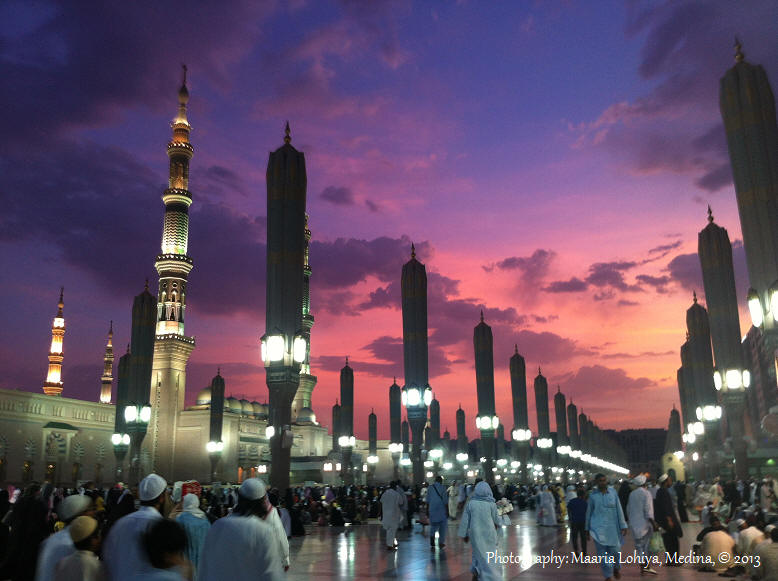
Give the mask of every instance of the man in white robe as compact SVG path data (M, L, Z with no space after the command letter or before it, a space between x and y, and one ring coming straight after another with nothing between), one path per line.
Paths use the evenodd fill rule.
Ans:
M653 501L650 492L645 488L646 478L643 474L633 479L633 484L637 487L629 494L627 505L627 518L630 530L634 538L635 550L642 560L639 564L642 574L658 574L648 563L648 546L652 535L657 526L654 520Z
M541 514L539 524L542 526L556 526L557 524L556 511L554 498L546 485L544 485L542 491L539 495L539 502Z
M711 569L718 572L726 571L731 566L735 549L735 540L723 529L709 532L703 537L699 552L702 557L713 563L702 570L707 570Z
M156 474L150 474L140 482L138 488L141 505L139 510L123 516L113 525L103 546L103 558L111 581L131 581L136 575L147 573L153 569L148 559L143 542L143 536L154 522L163 518L161 511L169 496L166 480Z
M382 510L381 520L383 528L386 530L386 546L387 550L396 550L396 536L397 530L404 518L402 507L405 496L395 489L396 483L392 482L389 488L384 491L380 499Z
M62 559L76 551L69 529L72 521L81 515L94 516L94 503L91 497L77 494L66 497L61 502L57 510L59 518L68 525L63 529L44 540L39 550L36 569L35 581L52 581L56 564Z
M455 480L447 490L448 498L448 504L449 518L452 520L456 520L459 498L459 489Z
M243 482L238 492L238 502L230 516L219 519L213 524L206 537L197 581L281 581L284 577L277 537L272 524L262 519L273 509L267 500L265 486L260 479L250 478Z

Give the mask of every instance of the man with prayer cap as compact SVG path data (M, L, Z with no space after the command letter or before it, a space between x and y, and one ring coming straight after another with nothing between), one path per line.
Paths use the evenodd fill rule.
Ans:
M386 550L396 550L396 533L404 519L402 509L402 505L405 498L404 495L396 490L397 482L391 482L389 487L383 493L380 498L381 508L381 519L382 525L386 532Z
M662 535L665 548L665 566L682 566L677 558L679 549L679 539L684 535L676 511L676 504L669 493L669 489L672 485L672 478L667 474L662 474L658 479L659 486L654 503L654 512L657 525L663 529Z
M198 581L279 581L284 578L280 552L277 547L277 541L272 525L263 520L271 508L266 495L266 488L263 482L256 478L249 478L239 487L237 504L230 515L220 519L213 524L206 537L201 558Z
M636 553L643 559L639 564L641 569L641 574L658 574L655 570L651 568L647 558L648 545L656 526L654 519L653 500L650 493L645 487L646 479L645 475L639 475L631 481L636 488L630 492L627 503L627 518L630 530L633 535Z
M38 554L35 581L52 581L55 567L59 561L76 551L74 544L69 531L69 524L82 515L94 516L94 504L91 497L77 494L66 497L58 506L58 516L67 526L44 540Z
M183 501L182 511L176 518L177 522L184 528L187 538L187 545L186 556L196 571L200 561L202 549L207 534L211 525L205 514L200 508L200 499L195 493L189 493L184 496Z
M627 527L617 492L609 486L606 476L598 473L595 477L596 488L592 489L587 506L586 523L587 537L594 540L604 577L607 581L613 577L620 579L620 550Z
M148 572L152 568L143 545L143 537L152 524L163 517L161 512L168 497L167 483L161 476L152 473L143 479L138 486L138 493L141 505L138 511L125 515L113 525L103 546L103 556L111 581L131 581L135 575Z
M100 532L97 520L90 516L77 516L65 530L68 534L74 546L74 552L60 560L56 565L52 577L53 581L104 581L106 577L103 565L99 560L96 553L100 550Z

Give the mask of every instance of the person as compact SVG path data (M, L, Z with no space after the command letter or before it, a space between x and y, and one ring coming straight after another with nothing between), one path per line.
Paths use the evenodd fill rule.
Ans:
M672 486L672 478L667 474L662 474L658 480L660 487L657 492L654 502L654 513L656 522L663 530L662 536L665 547L666 566L680 566L682 563L677 562L677 558L679 547L679 539L683 534L682 529L675 511L675 507L669 492L669 487Z
M627 504L627 519L634 541L636 553L642 558L640 564L641 574L657 574L657 571L651 568L647 560L647 550L652 534L657 528L654 520L653 501L649 491L645 488L646 478L642 473L632 480L636 488L629 493Z
M753 515L749 515L744 524L740 528L740 532L737 539L736 550L739 555L744 556L751 555L751 547L754 542L763 540L763 533L756 525L756 520Z
M713 513L713 502L709 500L702 510L700 514L700 518L701 524L704 528L711 526L711 516Z
M151 568L144 572L136 574L133 581L193 581L193 570L191 564L186 558L187 540L186 533L182 525L175 520L163 518L154 522L143 536L143 543Z
M267 495L268 507L268 513L263 519L272 526L277 540L277 544L281 557L282 564L285 571L289 569L290 563L290 555L288 538L277 507L278 497L275 493ZM343 526L341 510L333 503L330 508L331 512L331 524L332 522L332 516L335 515L341 520L339 526Z
M183 497L182 511L175 519L183 528L186 534L187 542L186 556L196 573L198 568L205 539L211 525L205 514L200 508L200 499L195 493L188 493Z
M587 539L593 539L601 562L601 569L605 579L620 578L620 560L619 553L627 527L617 492L609 486L606 476L600 473L595 476L596 488L592 490L588 502L585 527L587 532Z
M66 524L65 528L50 536L42 543L39 551L36 569L35 581L52 581L55 567L60 560L76 551L72 537L68 528L71 522L82 515L94 516L94 503L89 496L75 494L67 497L60 502L57 511L58 516Z
M586 493L583 488L578 488L576 497L568 501L568 510L571 540L575 553L582 553L585 557L587 554L587 543L585 526L586 522L587 502L585 498ZM580 541L580 549L579 546L579 539Z
M774 527L770 533L770 541L766 541L760 544L755 551L755 555L759 557L759 567L752 568L752 578L764 581L778 581L778 527Z
M701 531L696 539L701 542L698 553L703 559L700 570L722 572L727 570L732 563L732 559L734 554L735 541L722 525L718 517L714 515L710 519L710 525Z
M10 579L14 581L33 581L38 552L42 542L49 534L51 530L47 520L48 507L40 497L40 484L34 483L27 486L21 494L17 495L18 490L14 492L16 499L10 512L6 517L10 530L5 560L0 567L0 579Z
M677 510L681 523L689 522L688 515L686 508L686 483L680 480L676 482L674 489L676 494Z
M451 520L456 520L458 510L459 496L459 488L454 480L447 490L448 496L448 509L449 515L448 515Z
M140 500L140 509L122 517L112 526L103 547L103 556L111 581L132 581L137 574L148 572L151 568L143 542L143 536L154 522L163 518L161 513L169 495L166 481L158 474L149 474L138 484L138 492Z
M57 562L50 578L54 581L104 581L106 577L106 572L103 565L98 559L97 554L100 549L101 538L99 524L97 520L91 516L81 515L71 520L64 530L69 537L73 546L73 552L67 555Z
M544 485L539 495L539 524L542 526L557 526L556 509L555 502L551 492L549 492L547 485Z
M619 499L622 507L622 509L628 522L629 517L627 514L627 505L629 497L633 491L631 487L628 479L624 479L621 483L618 492Z
M488 483L481 481L475 487L472 495L466 505L461 517L458 534L466 543L472 540L472 561L471 570L474 579L478 579L482 581L495 581L502 578L502 568L494 559L487 559L487 553L494 553L497 547L497 540L496 527L501 526L494 497Z
M264 520L269 511L265 484L257 478L248 478L241 484L237 497L237 504L230 515L216 521L211 527L205 539L197 581L281 581L283 577L283 568L277 539L272 525Z
M392 482L388 488L384 491L380 499L381 507L381 520L383 528L386 530L386 546L387 550L396 550L396 536L397 530L403 519L402 507L404 496L396 490L396 482Z
M437 531L439 537L439 547L444 548L446 539L448 514L447 511L447 502L448 496L445 488L442 482L442 476L438 475L435 479L435 482L428 488L427 497L427 501L430 524L430 545L433 550L435 546L435 536Z
M775 499L775 495L773 487L771 482L769 478L764 478L762 484L760 492L760 499L759 503L763 511L770 512L772 504Z

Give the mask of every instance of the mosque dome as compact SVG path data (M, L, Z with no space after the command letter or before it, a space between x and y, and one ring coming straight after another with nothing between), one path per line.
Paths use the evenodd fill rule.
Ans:
M252 416L254 412L252 404L247 400L245 399L241 399L240 402L241 410L244 415L248 415Z
M240 401L233 397L227 397L226 404L225 408L231 412L238 413L242 413L242 407Z
M252 407L252 412L255 417L259 417L262 411L262 404L256 401L252 401L251 403Z
M257 418L262 419L267 419L269 415L269 408L268 404L254 404L254 412Z
M296 422L299 424L316 424L316 417L314 411L309 407L304 407L298 412Z
M207 386L198 392L196 399L196 405L209 405L211 402L211 387Z

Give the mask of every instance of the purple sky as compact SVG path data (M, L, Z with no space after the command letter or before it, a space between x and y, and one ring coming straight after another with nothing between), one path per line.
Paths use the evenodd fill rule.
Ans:
M747 61L764 65L773 84L778 77L776 2L502 2L362 2L80 3L76 6L9 0L0 4L0 319L0 387L39 391L45 378L50 331L60 285L65 285L64 396L98 399L107 322L113 318L118 355L128 341L132 297L156 274L152 265L160 244L169 137L182 61L189 66L192 136L190 254L196 263L189 284L187 332L198 340L189 364L188 402L221 366L229 393L263 401L268 397L257 343L264 330L265 172L268 152L281 145L285 120L291 121L293 145L306 153L312 250L313 372L319 376L313 407L325 425L338 392L337 373L347 355L355 373L355 427L365 438L370 407L377 409L380 437L388 435L388 386L403 375L399 276L413 240L429 274L430 381L442 405L442 426L454 431L457 404L468 410L467 428L474 437L475 382L472 335L481 308L494 333L497 413L512 426L507 363L515 343L526 358L530 385L539 364L555 393L557 385L603 428L664 427L678 395L675 377L692 289L705 303L696 251L697 233L706 223L706 204L736 242L740 230L718 101L718 80L733 63L733 38L740 35ZM735 243L738 292L748 288L742 245Z

